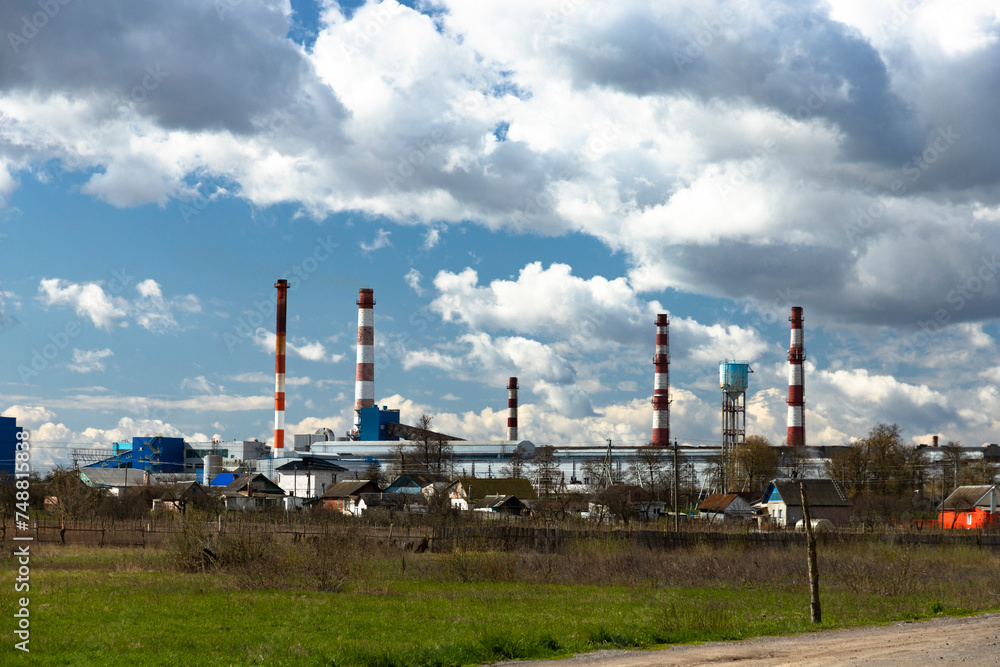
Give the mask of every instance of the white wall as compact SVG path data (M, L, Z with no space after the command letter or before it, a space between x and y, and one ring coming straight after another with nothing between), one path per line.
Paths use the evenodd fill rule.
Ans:
M323 494L324 490L332 487L336 482L336 474L331 471L314 471L307 471L279 472L277 483L280 488L291 495L300 498L306 498L317 497Z

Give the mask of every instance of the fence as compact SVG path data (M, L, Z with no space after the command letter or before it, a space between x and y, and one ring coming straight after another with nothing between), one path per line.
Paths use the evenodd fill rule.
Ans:
M791 531L758 532L754 531L685 530L679 532L656 530L609 528L586 529L520 526L507 524L462 526L375 525L327 524L261 521L275 538L295 542L330 535L332 531L351 531L354 535L387 541L400 548L448 552L455 550L524 550L554 552L581 542L632 543L654 549L681 549L702 546L721 548L730 547L787 547L805 544L805 534ZM180 533L181 520L81 521L37 520L33 521L34 541L42 543L107 547L165 548L171 534ZM864 533L844 531L831 531L818 534L819 543L863 543L879 541L903 545L960 545L1000 549L1000 533L941 531L899 532ZM209 537L233 530L245 520L225 520L221 518L205 522L206 533ZM12 535L4 523L0 540L6 544Z

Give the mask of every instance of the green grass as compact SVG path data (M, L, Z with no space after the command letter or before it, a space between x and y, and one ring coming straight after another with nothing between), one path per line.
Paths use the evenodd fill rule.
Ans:
M606 648L634 648L807 632L816 628L808 623L808 599L804 581L720 583L693 587L641 581L628 585L526 583L515 581L456 581L449 571L449 556L412 556L404 573L401 560L373 560L363 575L351 580L341 593L318 592L304 588L241 590L233 574L172 572L165 553L104 549L49 549L33 560L31 587L31 652L26 665L135 665L184 664L223 665L334 665L346 667L413 667L475 664L500 660L551 657ZM832 574L823 584L824 629L972 613L996 606L996 595L983 594L981 583L963 586L949 580L927 579L906 594L892 595L846 590ZM17 595L10 584L0 591L4 609L13 609ZM955 558L965 569L982 566L963 551ZM11 582L12 562L2 564L5 580Z

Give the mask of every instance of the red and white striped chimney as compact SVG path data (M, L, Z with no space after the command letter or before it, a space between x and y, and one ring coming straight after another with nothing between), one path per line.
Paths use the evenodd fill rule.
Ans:
M668 446L670 441L669 404L669 344L668 327L669 323L667 314L658 314L656 321L656 344L653 358L654 368L654 391L652 401L653 406L652 445L659 446Z
M280 278L275 285L277 289L276 342L275 410L274 443L274 457L281 457L284 453L285 399L286 343L286 308L288 281Z
M510 377L508 385L508 408L507 431L507 440L516 442L518 439L518 399L517 395L518 385L517 377Z
M375 302L372 288L360 288L357 304L359 308L358 316L357 356L355 398L355 410L374 406L374 313L373 309ZM360 425L360 415L355 411L354 429L358 432Z
M789 355L789 386L788 397L787 446L805 446L803 362L805 358L805 352L803 344L802 313L802 307L795 306L791 308L791 333Z

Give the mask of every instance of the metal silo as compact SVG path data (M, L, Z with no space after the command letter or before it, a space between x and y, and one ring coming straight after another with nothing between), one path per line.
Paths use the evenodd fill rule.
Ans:
M203 486L209 486L216 475L222 472L223 468L222 463L223 460L221 456L216 454L209 454L204 457Z

